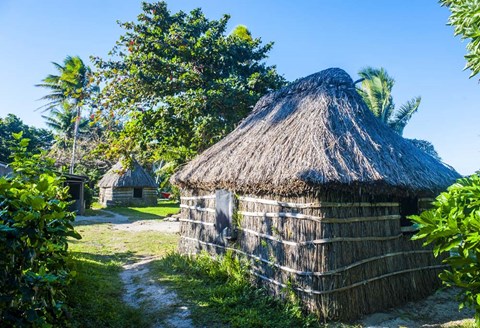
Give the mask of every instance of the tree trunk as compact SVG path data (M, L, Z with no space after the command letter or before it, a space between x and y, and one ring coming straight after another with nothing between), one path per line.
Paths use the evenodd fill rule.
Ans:
M78 137L79 127L81 116L81 109L79 105L77 108L77 114L75 122L74 133L72 151L72 153L70 166L69 173L72 174L74 173L75 158L76 150L76 145Z

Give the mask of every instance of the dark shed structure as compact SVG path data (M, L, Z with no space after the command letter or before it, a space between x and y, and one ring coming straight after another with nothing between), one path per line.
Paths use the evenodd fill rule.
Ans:
M261 98L250 115L228 136L193 160L172 177L172 182L181 187L181 240L179 246L181 252L191 254L205 250L212 254L222 254L230 250L251 260L252 272L272 293L282 295L283 287L292 286L307 307L328 319L351 319L428 295L439 285L437 276L442 268L441 261L433 257L431 250L423 248L420 241L411 241L411 226L406 216L415 213L426 207L436 195L460 177L456 171L419 149L374 117L357 92L350 76L341 69L331 68L298 80L286 87Z
M61 175L65 178L64 185L70 187L68 192L70 196L70 201L73 201L68 210L76 212L79 215L85 215L85 210L84 189L85 183L88 179L88 177L79 175L70 174L62 173Z
M132 168L123 168L121 160L108 171L98 183L99 189L99 199L100 203L106 206L118 205L129 206L133 205L136 206L153 206L157 204L157 184L151 176L142 168L138 162L134 161Z

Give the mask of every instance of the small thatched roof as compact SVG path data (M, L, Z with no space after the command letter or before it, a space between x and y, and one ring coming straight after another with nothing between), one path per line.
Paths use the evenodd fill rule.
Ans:
M134 161L133 168L129 169L124 169L122 165L121 161L118 161L102 178L97 185L100 187L106 188L113 187L117 188L140 187L150 187L154 188L158 187L156 183L152 177L140 166L138 162Z
M364 190L384 192L393 188L397 191L417 191L438 192L451 184L460 176L456 171L417 148L410 142L397 134L373 115L358 94L351 78L344 70L331 68L298 80L283 88L261 98L250 115L231 133L222 140L195 158L172 177L172 182L184 188L212 190L222 188L247 193L297 194L310 190L334 186L341 188L353 185L362 186Z

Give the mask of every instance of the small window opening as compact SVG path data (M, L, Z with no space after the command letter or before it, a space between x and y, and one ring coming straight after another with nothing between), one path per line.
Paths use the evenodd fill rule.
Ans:
M136 198L142 198L143 194L143 188L134 188L133 191L133 197Z
M405 233L411 232L415 232L417 229L413 226L413 222L409 219L407 217L411 215L417 215L419 212L418 201L418 197L408 197L400 199L400 213L401 217L400 221L401 231Z
M216 221L215 226L218 232L228 239L234 239L234 234L232 228L234 208L234 197L233 193L227 190L216 190L216 197L215 201L216 207Z

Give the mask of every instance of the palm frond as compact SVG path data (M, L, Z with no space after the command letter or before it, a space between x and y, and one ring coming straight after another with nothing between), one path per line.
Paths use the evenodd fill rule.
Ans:
M389 121L389 126L391 126L395 131L401 135L403 134L403 131L406 125L413 115L413 114L417 112L421 101L421 97L419 96L408 101L404 104L395 112L395 116Z
M391 92L394 83L394 79L388 75L388 73L383 68L377 69L379 68L366 67L359 72L359 75L364 79L362 82L360 94L374 115L384 122L386 123L390 117L394 108L393 99Z

